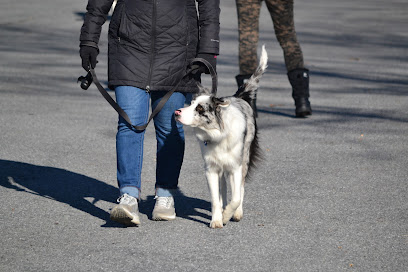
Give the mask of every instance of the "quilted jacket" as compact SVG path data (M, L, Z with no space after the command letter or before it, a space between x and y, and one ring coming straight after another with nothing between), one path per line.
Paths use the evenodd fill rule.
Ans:
M219 51L219 0L119 0L116 6L110 22L108 36L109 45L108 50L108 72L109 88L120 85L133 86L151 91L168 91L175 86L185 73L189 63L198 53L207 53L218 55ZM106 20L113 0L89 0L86 14L80 37L81 45L97 47L99 40L102 26ZM188 77L180 86L178 91L185 92L194 92L198 90L194 79Z

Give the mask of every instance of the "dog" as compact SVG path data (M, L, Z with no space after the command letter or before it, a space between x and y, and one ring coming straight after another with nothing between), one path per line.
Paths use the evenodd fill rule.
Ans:
M253 110L250 105L256 94L260 79L267 67L267 53L263 45L259 64L255 72L245 84L232 96L218 98L199 84L200 91L188 107L182 108L175 111L175 120L185 125L193 127L201 148L202 155L205 163L205 173L211 196L212 211L211 228L222 228L229 220L240 221L243 217L243 204L245 180L256 162L261 156L258 142L256 121ZM231 184L231 201L227 204L227 179Z

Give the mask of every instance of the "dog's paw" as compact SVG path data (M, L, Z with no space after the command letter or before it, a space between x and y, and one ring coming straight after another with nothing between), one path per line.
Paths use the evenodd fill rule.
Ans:
M239 210L237 210L232 217L232 219L230 220L237 222L241 221L243 217L243 212Z
M219 228L223 228L223 222L221 221L211 221L210 226L210 228L214 228L212 229Z
M227 209L225 210L224 211L222 215L223 219L223 221L222 219L224 225L228 223L231 219L233 215L232 211Z
M223 225L225 225L229 222L231 218L223 218Z

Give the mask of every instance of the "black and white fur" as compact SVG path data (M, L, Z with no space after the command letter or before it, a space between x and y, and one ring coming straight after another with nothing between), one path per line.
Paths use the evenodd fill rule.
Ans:
M205 165L205 170L211 196L212 208L212 218L210 228L222 228L231 218L235 221L240 221L243 216L243 203L245 179L259 156L256 121L250 102L255 98L255 94L259 84L259 80L267 67L267 53L263 45L259 66L249 80L232 96L217 98L207 89L201 87L198 95L192 102L190 106L175 111L175 119L182 124L194 127L196 136L199 141ZM227 206L227 179L230 183L232 192L231 199Z

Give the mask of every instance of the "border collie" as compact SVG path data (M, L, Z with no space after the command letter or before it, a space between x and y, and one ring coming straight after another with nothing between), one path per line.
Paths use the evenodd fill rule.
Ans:
M259 81L267 66L267 53L263 45L259 66L249 80L232 96L218 98L207 89L199 85L200 91L188 107L182 108L175 111L175 119L184 125L193 127L200 145L205 165L205 172L211 196L212 212L211 228L221 228L231 219L239 222L243 216L243 203L245 179L256 161L260 158L260 153L257 136L257 126L253 110L250 105L255 96ZM227 179L231 184L231 201L227 204Z

